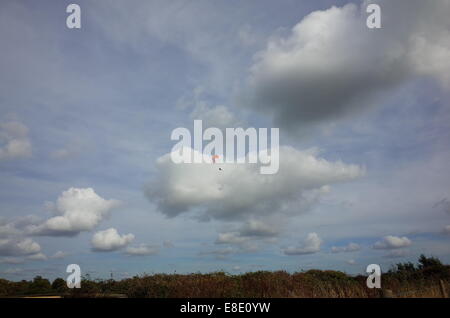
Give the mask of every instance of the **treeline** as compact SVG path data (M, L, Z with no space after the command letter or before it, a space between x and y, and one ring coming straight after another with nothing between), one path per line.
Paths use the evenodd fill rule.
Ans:
M338 297L380 297L380 290L366 288L366 275L350 276L342 272L326 270L309 270L291 274L284 271L261 271L235 275L219 272L204 274L197 273L184 275L178 274L166 274L144 275L118 281L112 280L93 280L88 277L83 277L80 289L68 289L65 280L58 278L51 282L47 279L37 276L31 281L24 281L16 282L0 279L0 296L5 297L39 295L60 295L66 297L114 297L114 295L123 295L127 297L153 297L158 298L173 297L177 298L194 297ZM450 266L442 264L439 259L422 255L419 259L417 264L411 263L399 263L386 273L382 274L382 289L391 289L396 297L442 297L442 283L449 291L450 283Z

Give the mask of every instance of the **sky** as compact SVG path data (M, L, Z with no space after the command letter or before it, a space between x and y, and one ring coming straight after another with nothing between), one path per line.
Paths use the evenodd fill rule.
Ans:
M384 272L398 262L415 261L421 253L450 262L450 25L448 0L353 1L255 1L162 1L76 0L81 9L81 29L69 29L66 25L68 1L6 1L0 2L0 277L13 280L30 279L38 275L50 278L67 277L66 265L79 264L82 274L95 278L124 278L147 273L185 273L223 271L234 274L259 270L284 270L333 269L363 275L369 264L379 264ZM202 120L205 127L280 128L280 170L274 175L261 175L253 164L225 164L220 172L213 164L174 164L169 157L175 142L169 137L177 126L192 130L194 120ZM381 9L381 29L368 29L366 8L369 3L378 3Z

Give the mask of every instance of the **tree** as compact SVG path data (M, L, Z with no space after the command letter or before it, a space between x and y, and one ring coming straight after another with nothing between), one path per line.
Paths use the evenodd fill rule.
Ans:
M65 280L61 278L56 278L53 282L51 288L52 286L52 289L58 292L64 292L68 290L67 285Z
M437 258L433 257L426 257L426 256L422 254L419 259L419 269L424 269L432 267L442 267L443 265L441 261Z
M50 290L51 292L51 285L48 279L43 278L40 276L36 276L30 285L29 289L29 293L33 294L44 293L48 293Z

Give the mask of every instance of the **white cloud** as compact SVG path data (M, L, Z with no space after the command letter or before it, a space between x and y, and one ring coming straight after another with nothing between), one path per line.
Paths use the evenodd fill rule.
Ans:
M0 239L0 255L7 256L16 256L29 255L39 253L41 249L40 245L36 242L29 238L21 239L12 239Z
M353 259L351 259L347 261L347 264L351 265L355 265L356 263L357 262Z
M144 244L142 244L136 247L127 247L126 251L125 252L126 254L136 256L143 256L157 254L159 251L158 247Z
M157 159L157 167L159 171L159 177L147 187L146 192L150 200L156 203L159 210L165 214L171 217L190 211L196 211L198 216L205 218L230 219L239 219L250 216L261 216L279 213L293 213L298 214L305 211L325 193L329 191L328 185L351 180L364 174L364 170L358 166L345 164L341 162L331 162L318 157L315 151L299 151L291 147L280 147L280 168L277 174L271 175L260 175L258 164L225 164L222 171L218 170L217 165L209 164L173 164L169 153ZM256 225L246 230L256 232Z
M68 254L67 252L60 251L56 251L58 252L54 252L56 253L52 255L51 258L56 259L61 259L65 258Z
M31 142L28 137L28 128L23 124L19 122L13 121L4 123L0 123L0 160L3 160L19 158L26 158L31 156L32 152Z
M132 242L135 238L133 234L128 234L120 235L117 230L113 228L109 228L109 229L95 233L91 241L93 250L98 251L114 251L122 248L126 246Z
M17 217L10 220L4 219L0 219L0 237L9 237L18 236L22 234L27 234L28 228L34 225L40 221L40 218L32 215L25 216Z
M375 249L396 249L406 247L411 245L412 244L411 240L406 237L400 237L394 236L388 235L390 236L385 236L382 240L375 243L373 247Z
M259 220L251 219L243 224L242 226L235 231L219 233L218 237L215 242L215 244L221 244L234 245L238 247L240 251L253 252L260 250L260 243L276 243L276 238L280 233L279 226L274 225L270 225Z
M92 188L71 188L62 193L54 206L54 211L57 215L47 220L42 224L29 227L30 232L35 235L62 236L72 236L84 231L91 231L109 214L110 210L114 208L118 205L119 201L115 200L106 200L96 194Z
M383 28L375 31L366 28L365 4L360 8L354 4L348 4L342 7L333 7L326 10L312 12L292 28L289 36L272 36L264 50L255 55L255 63L251 68L244 103L275 118L277 125L295 130L307 123L334 118L371 105L370 99L381 92L390 90L410 79L420 76L431 76L441 81L444 87L450 87L450 21L445 13L450 11L450 3L445 0L439 0L431 2L415 1L383 1L378 1L382 8Z
M7 237L18 234L20 233L13 223L8 223L4 224L1 224L0 227L0 237Z
M284 254L287 255L297 255L310 254L315 253L320 251L320 247L322 243L322 241L318 235L319 234L312 232L314 233L309 233L303 243L298 247L289 247L283 250Z
M446 225L443 230L443 233L449 235L450 235L450 225Z
M336 253L349 252L357 251L361 249L360 245L356 243L352 243L352 242L346 246L342 246L338 247L334 246L331 248L332 253Z
M38 261L47 260L47 256L45 254L41 253L38 253L28 256L27 257L28 260Z
M240 236L239 233L235 232L226 232L224 233L220 233L216 241L216 244L241 244L247 241L247 238L243 237Z

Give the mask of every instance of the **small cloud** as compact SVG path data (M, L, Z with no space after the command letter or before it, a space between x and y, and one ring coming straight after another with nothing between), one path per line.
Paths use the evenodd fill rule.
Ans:
M133 247L128 247L125 252L126 254L136 256L144 256L156 254L160 251L159 250L157 246L153 246L144 244L139 245L141 246Z
M443 230L443 232L442 230L443 234L448 235L450 235L450 225L446 225Z
M19 158L26 158L31 156L32 152L31 142L28 137L28 128L23 124L19 122L15 121L12 121L4 123L0 123L0 160L7 160Z
M114 251L122 248L126 246L132 242L135 238L133 234L120 235L115 228L109 228L109 229L95 233L91 241L92 245L94 251Z
M80 154L83 149L83 145L81 141L79 140L75 140L73 141L72 141L64 147L55 150L50 153L50 156L52 159L63 160L69 159L75 157Z
M219 233L219 235L215 243L218 244L237 244L237 245L245 243L248 239L248 238L240 236L240 233L236 232L226 232L224 233Z
M68 257L68 253L61 251L57 251L56 253L51 256L51 258L56 259L62 259L66 257L67 255Z
M375 243L373 247L375 249L396 249L406 247L411 245L412 241L406 237L400 237L394 236L388 235L390 236L385 236L382 240Z
M360 245L356 243L352 243L352 242L347 245L348 246L344 246L338 247L334 246L331 248L331 252L334 253L341 253L357 251L361 249Z
M40 261L47 260L47 256L45 254L41 253L38 253L31 255L26 258L29 260L36 261Z
M322 243L322 241L318 235L319 234L312 232L314 233L309 233L304 241L301 246L297 247L290 247L283 250L284 254L287 255L297 255L312 254L317 252L320 251L320 247Z
M355 265L356 263L357 262L353 259L348 260L347 261L346 260L347 264L351 265Z

